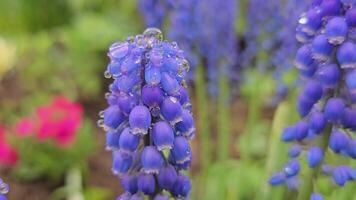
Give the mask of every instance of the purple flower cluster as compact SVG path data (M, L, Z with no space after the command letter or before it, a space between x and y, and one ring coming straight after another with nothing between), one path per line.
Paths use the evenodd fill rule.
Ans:
M111 45L108 55L111 60L105 73L105 77L113 77L114 81L110 86L110 93L107 94L108 108L100 114L103 118L99 122L107 134L107 149L113 151L113 160L112 171L120 177L122 185L126 192L119 197L120 200L132 199L144 199L145 194L157 199L170 199L163 190L167 191L174 197L185 199L190 193L191 183L188 177L183 174L181 170L186 170L190 166L192 155L189 140L195 136L195 128L188 93L184 83L184 79L189 67L187 60L183 56L183 52L178 48L177 43L173 42L162 41L162 34L158 29L150 28L140 35L122 42L117 42Z
M255 66L262 69L271 68L271 60L267 60L258 58L261 52L262 53L270 52L276 49L282 38L278 35L282 29L284 20L282 14L282 3L278 0L272 0L266 4L263 0L252 0L248 2L247 9L247 27L244 35L246 43L246 47L241 55L242 59L242 65L246 67L250 67Z
M272 71L274 77L277 82L276 96L274 97L273 102L276 103L286 96L288 92L288 86L284 79L284 75L292 68L294 53L298 47L298 41L293 37L297 24L297 20L302 12L306 9L308 4L306 0L291 0L284 3L280 0L273 0L266 3L261 0L252 0L248 2L247 23L247 28L245 34L246 47L243 50L241 54L242 66L245 68L256 67L264 72L268 71Z
M9 187L5 182L4 183L2 179L0 179L0 200L7 200L6 196L4 195L7 194L9 191Z
M224 0L226 1L212 0L199 1L197 0L182 0L173 2L172 16L171 14L170 37L181 44L184 51L189 53L188 59L191 61L193 67L198 64L200 57L204 67L206 70L206 78L208 82L208 85L211 95L218 95L218 87L217 89L219 75L224 75L232 81L237 80L239 70L233 68L237 66L236 63L237 51L236 46L237 42L235 30L236 10L237 9L236 0ZM217 15L212 14L217 11L224 11ZM193 78L191 74L189 78Z
M146 27L150 27L161 28L164 22L164 20L168 13L170 6L169 0L139 0L138 2L138 6L139 10L143 17L145 21Z
M198 0L181 0L179 1L172 1L172 7L170 15L170 21L168 37L173 40L178 42L184 51L184 55L189 61L192 67L192 69L188 75L188 80L194 80L193 73L194 69L195 71L195 67L199 62L199 56L196 50L200 32L198 28L199 22L198 18L199 2Z
M356 2L341 0L314 0L310 9L300 18L297 30L297 40L304 44L298 49L295 62L301 77L305 82L304 87L299 94L297 108L302 119L297 123L286 128L282 135L282 140L288 142L296 142L299 146L293 146L289 151L289 156L293 159L285 165L284 170L273 175L270 179L272 186L297 180L301 168L297 158L304 154L310 168L314 168L316 174L320 168L323 174L330 176L335 185L344 186L347 182L356 180L356 170L345 163L332 163L328 166L325 162L325 153L328 149L341 156L356 159L356 139L353 139L353 135L356 130L356 111L355 107L356 97L356 45L355 41L356 19ZM320 194L314 193L310 199L322 199Z

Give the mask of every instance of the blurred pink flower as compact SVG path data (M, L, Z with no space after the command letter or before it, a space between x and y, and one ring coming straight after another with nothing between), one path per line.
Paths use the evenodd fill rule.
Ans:
M36 113L39 120L38 125L38 133L37 135L40 140L43 140L48 138L52 138L61 146L65 146L69 144L74 141L77 131L81 124L83 110L80 104L74 103L69 100L63 96L58 96L52 101L50 105L43 106L38 108Z
M35 129L35 123L32 119L25 117L27 118L22 118L15 126L15 134L21 137L25 137L30 135L34 133Z
M0 164L11 166L14 166L16 163L18 159L18 156L16 151L6 142L5 133L5 127L4 127L0 125Z

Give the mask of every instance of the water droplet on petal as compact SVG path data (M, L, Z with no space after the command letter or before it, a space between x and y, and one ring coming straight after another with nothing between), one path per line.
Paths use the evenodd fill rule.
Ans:
M109 71L105 71L104 73L104 77L107 78L111 78L112 76L110 72Z

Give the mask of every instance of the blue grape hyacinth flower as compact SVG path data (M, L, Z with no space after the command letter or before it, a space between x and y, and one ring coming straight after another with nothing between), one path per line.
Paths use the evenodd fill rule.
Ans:
M109 87L110 92L106 95L109 107L100 113L101 119L97 122L106 132L106 140L107 149L112 151L113 157L112 170L120 179L125 192L116 199L124 200L144 199L146 195L158 200L173 198L188 199L191 186L190 178L183 175L183 170L188 169L191 163L192 155L189 142L195 135L194 121L191 110L191 105L185 82L185 76L189 68L188 61L183 57L183 52L175 42L162 41L162 34L158 29L150 28L141 35L130 37L125 41L114 43L109 49L108 54L110 61L104 77L113 78L113 82Z
M292 159L286 165L283 171L273 174L270 179L271 185L278 185L286 182L291 176L302 178L298 172L303 171L303 167L298 168L296 159L300 160L304 159L313 173L314 180L321 176L329 176L332 183L336 185L343 186L351 181L355 181L356 169L348 165L347 159L344 164L340 160L332 163L334 157L338 156L350 159L355 159L356 142L354 138L356 129L355 88L356 59L355 32L356 18L355 1L327 0L313 1L308 11L300 17L297 32L297 39L303 44L296 53L295 64L300 73L301 78L304 84L297 101L297 109L302 119L294 125L291 125L285 129L281 137L282 141L295 143L302 148L292 146L288 153ZM313 188L314 193L310 194L310 199L315 200L324 199L322 194L316 192L317 188ZM298 188L303 191L303 184ZM306 155L303 159L301 155ZM310 188L304 190L310 191Z

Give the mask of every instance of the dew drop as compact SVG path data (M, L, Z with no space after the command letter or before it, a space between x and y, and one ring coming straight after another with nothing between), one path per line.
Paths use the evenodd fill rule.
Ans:
M99 117L103 118L104 116L105 111L100 111L99 113Z
M109 71L105 71L104 73L104 77L107 78L111 78L112 76L110 72Z
M102 128L104 127L104 121L105 120L101 119L97 121L97 125Z
M143 33L144 36L147 37L153 37L160 41L162 41L163 37L161 30L160 30L156 28L147 28Z
M1 183L0 186L0 193L3 194L7 194L9 191L9 186L5 183Z
M109 93L105 93L105 99L108 99L110 97L111 93L107 92Z

